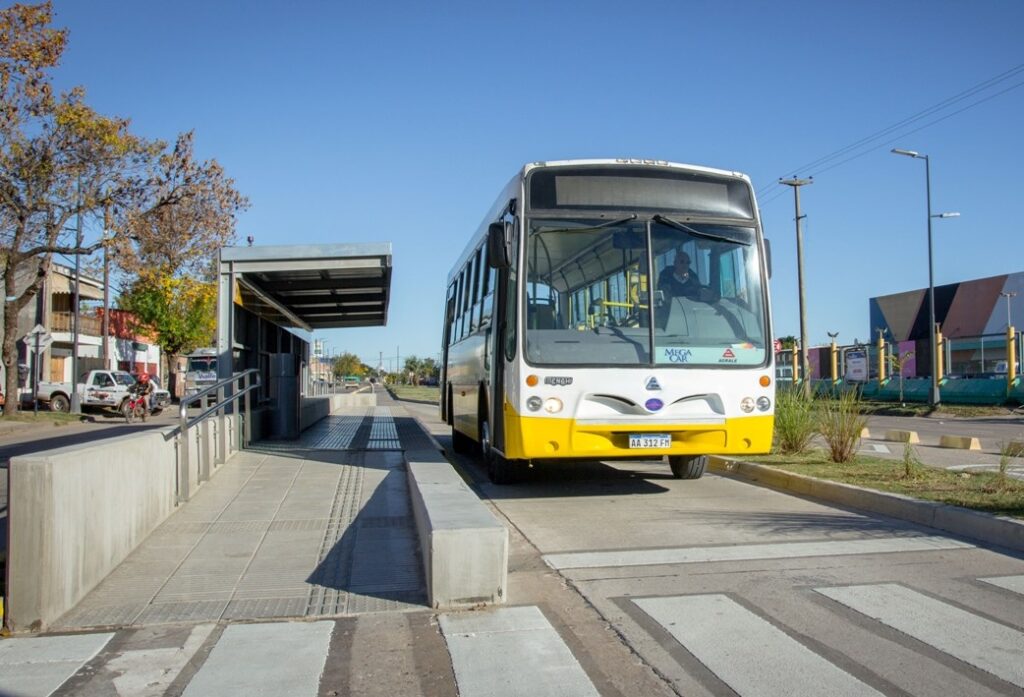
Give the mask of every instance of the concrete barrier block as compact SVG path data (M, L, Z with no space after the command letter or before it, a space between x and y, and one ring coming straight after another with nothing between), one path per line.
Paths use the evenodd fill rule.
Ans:
M413 510L421 547L430 604L435 608L453 608L505 602L507 595L508 531L439 453L432 454L423 451L422 460L406 462Z
M175 509L176 448L174 439L164 439L164 434L153 431L12 458L9 467L9 519L8 578L6 612L8 626L14 631L41 631L75 605L133 551L138 544Z
M940 447L945 448L971 450L981 450L979 438L966 436L942 435L940 438Z
M916 431L896 430L887 430L884 439L886 441L916 444L920 444L920 439Z

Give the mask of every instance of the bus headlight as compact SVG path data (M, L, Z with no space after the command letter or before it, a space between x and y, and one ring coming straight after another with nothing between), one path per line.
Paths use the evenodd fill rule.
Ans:
M561 400L557 398L548 398L544 403L544 410L550 414L555 414L560 412L563 408L563 404Z
M749 397L746 397L741 400L740 407L743 412L749 413L753 411L755 407L755 402L753 398Z
M539 410L543 404L543 400L538 396L532 396L527 399L526 404L528 409L535 412Z
M771 400L764 396L760 396L757 400L756 404L758 409L763 412L768 410L771 405Z

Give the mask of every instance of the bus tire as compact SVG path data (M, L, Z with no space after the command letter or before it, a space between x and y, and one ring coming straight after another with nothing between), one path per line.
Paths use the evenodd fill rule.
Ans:
M691 480L701 478L705 471L707 466L708 459L706 455L698 456L669 456L669 464L674 478L679 479L687 479Z
M460 432L453 425L452 432L452 446L455 453L469 455L475 452L476 443L468 436Z

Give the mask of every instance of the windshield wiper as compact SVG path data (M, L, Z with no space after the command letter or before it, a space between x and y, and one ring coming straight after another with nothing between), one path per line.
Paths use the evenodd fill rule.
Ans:
M625 218L619 220L611 221L592 226L577 228L545 229L535 231L533 234L564 233L591 232L605 228L617 226L637 219L637 215L633 214Z
M742 244L749 247L753 242L752 236L742 235L728 235L699 230L680 222L659 214L652 217L654 221L698 237L718 241Z

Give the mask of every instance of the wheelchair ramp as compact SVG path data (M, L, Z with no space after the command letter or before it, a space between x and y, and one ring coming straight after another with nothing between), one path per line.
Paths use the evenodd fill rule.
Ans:
M262 442L234 456L189 502L183 505L53 629L198 621L328 616L385 611L426 609L426 591L406 483L402 436L415 441L426 437L401 407L345 408L307 430L296 442Z

